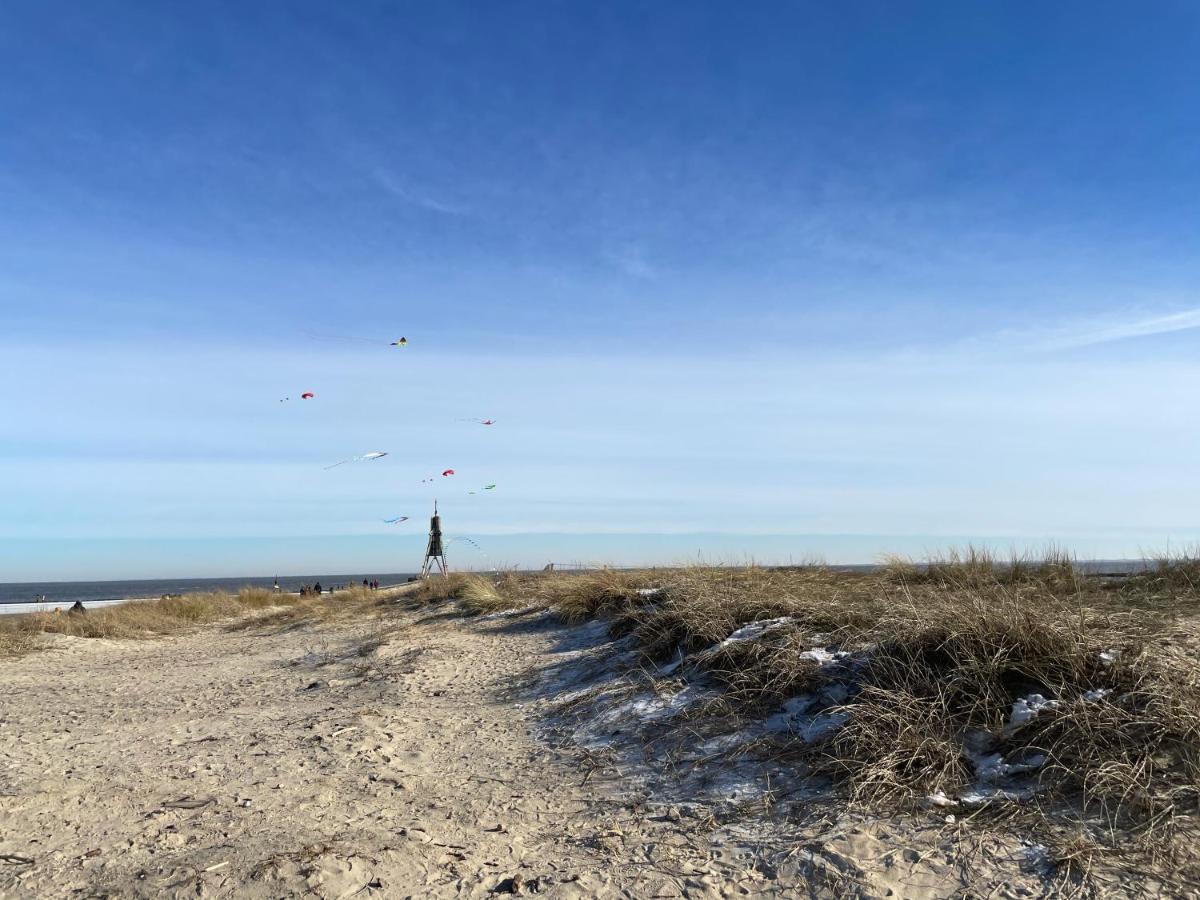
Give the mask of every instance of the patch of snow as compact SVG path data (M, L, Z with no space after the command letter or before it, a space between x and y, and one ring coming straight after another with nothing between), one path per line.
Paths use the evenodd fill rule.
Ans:
M708 756L723 753L743 745L756 737L755 729L749 728L728 734L716 736L705 741L695 747L695 751L702 756Z
M1013 789L987 786L976 786L960 795L960 800L964 805L975 806L994 801L1004 801L1017 802L1029 799L1033 794L1032 788Z
M1112 665L1117 659L1119 655L1119 651L1114 649L1099 652L1099 658L1102 663L1106 665Z
M477 621L489 621L503 619L540 613L538 617L540 619L549 617L551 611L544 609L543 606L535 604L513 609L504 610L488 614L478 617Z
M754 622L744 626L736 630L720 643L716 647L722 647L741 642L757 639L769 631L794 623L794 617L786 616L779 618Z
M844 724L849 718L847 714L839 712L822 712L810 715L808 711L818 704L818 698L811 695L801 695L785 701L780 712L768 717L763 724L767 732L788 734L798 737L806 743L812 743L821 739Z
M1043 754L1030 754L1017 761L1007 763L1008 774L1022 774L1034 771L1045 764L1047 757Z
M659 676L669 676L678 670L682 665L684 661L684 655L680 651L676 659L664 664L657 669L656 674Z
M947 796L944 792L939 790L927 796L926 801L929 805L941 807L952 807L957 805L958 801Z
M829 705L836 705L844 703L849 698L850 690L844 683L836 682L822 686L820 693L822 699Z
M662 588L643 588L637 589L637 593L642 596L649 597L657 596L662 593Z
M982 782L989 783L1015 775L1033 771L1043 766L1047 758L1041 754L1033 754L1012 762L1007 762L999 752L989 754L969 754L978 779Z
M594 685L589 685L558 694L552 698L554 706L564 706L577 701L589 695L601 693L603 689Z
M971 760L978 778L985 782L993 782L1008 773L1001 753L994 753L984 755L972 756Z
M782 705L782 712L769 716L764 723L767 730L771 732L795 733L802 727L802 723L808 718L806 714L816 702L816 698L811 695L802 695L788 699Z
M1031 721L1042 711L1055 709L1060 705L1058 700L1049 700L1040 694L1032 694L1028 696L1020 698L1014 703L1007 728L1011 731L1017 729Z
M621 733L638 730L648 724L663 721L680 714L693 704L715 695L713 690L692 684L670 697L652 693L643 693L599 711L575 730L573 737L577 744L594 750L615 743L614 738Z
M849 716L843 713L829 713L816 716L800 729L799 736L807 743L813 743L845 724Z
M798 654L799 659L816 661L819 665L825 665L839 660L845 658L848 654L842 651L830 651L822 647L815 647L809 650L803 651Z
M1101 688L1087 691L1081 696L1085 701L1096 702L1104 699L1112 693L1112 689L1108 688Z
M782 704L783 711L789 715L794 716L798 716L807 712L816 700L811 695L802 695L791 698Z
M561 649L550 651L557 654L586 652L592 649L595 644L606 642L610 623L604 620L596 620L585 625L572 629L569 642L565 642Z

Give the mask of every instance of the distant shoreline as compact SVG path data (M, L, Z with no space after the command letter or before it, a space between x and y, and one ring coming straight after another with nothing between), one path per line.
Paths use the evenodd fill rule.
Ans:
M277 576L237 576L216 578L140 579L51 582L0 582L0 613L41 611L80 601L86 604L106 605L137 600L156 599L166 594L181 594L220 590L235 592L244 587L274 588ZM319 582L326 588L336 585L359 584L365 577L389 585L401 584L416 576L415 572L280 575L277 582L284 593L297 594L301 586ZM1075 561L1076 567L1085 574L1119 576L1142 570L1154 562L1149 559L1100 559ZM881 563L828 564L830 570L868 573L878 569ZM577 564L556 565L562 571L583 571L602 567ZM776 565L763 568L786 570L805 567L801 565ZM613 566L611 568L654 568L649 566ZM914 562L919 568L924 562Z
M0 583L0 607L19 606L17 610L0 609L0 612L32 612L71 604L78 600L84 603L105 605L147 599L157 599L165 594L187 594L222 590L233 593L244 587L273 588L277 577L269 575L218 578L142 579L62 582L24 582ZM377 580L382 584L400 584L415 576L410 572L351 573L350 574L278 575L278 584L284 593L297 594L301 586L319 582L324 588L361 583L364 579Z

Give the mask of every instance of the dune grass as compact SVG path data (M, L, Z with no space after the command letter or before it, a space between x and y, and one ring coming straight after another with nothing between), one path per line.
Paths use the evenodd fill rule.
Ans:
M141 639L178 633L194 626L242 615L269 607L297 604L296 596L275 593L265 589L247 587L234 594L221 591L169 596L156 600L136 601L92 609L78 615L65 611L0 616L0 656L26 652L36 647L38 634L60 634L84 638Z
M1195 834L1200 814L1200 561L1191 557L1159 561L1136 574L1116 580L1086 576L1060 551L1042 558L998 560L982 550L969 550L922 562L892 560L872 573L838 571L820 565L789 569L688 567L675 569L465 577L441 586L442 596L457 596L468 613L529 604L550 608L568 624L607 617L614 635L632 635L648 664L683 656L689 662L682 671L723 683L728 706L742 715L767 715L793 696L818 697L815 711L844 722L818 741L786 740L781 759L833 778L851 801L869 808L923 809L937 795L961 796L979 782L968 746L975 742L1011 761L1038 759L1032 795L1014 804L986 801L971 814L1033 815L1051 833L1068 826L1096 851L1168 856L1182 847L1182 835ZM1017 728L1010 723L1015 703L1037 693L1053 703ZM758 639L721 643L738 629L755 622L775 622ZM820 665L812 649L846 654L838 665Z
M316 623L331 623L357 620L395 610L395 601L402 596L412 596L417 585L402 585L390 588L372 589L353 584L346 588L330 593L300 598L291 598L293 602L272 610L266 614L235 619L227 626L229 630L242 630L253 627L281 627L308 621Z
M18 655L37 649L41 634L62 634L80 638L145 639L182 633L196 626L228 620L230 629L242 629L257 624L286 624L308 619L323 621L361 616L366 609L383 604L408 591L407 587L376 591L353 585L333 594L301 598L296 595L249 587L231 593L222 591L193 593L90 609L79 615L65 611L0 616L0 657Z

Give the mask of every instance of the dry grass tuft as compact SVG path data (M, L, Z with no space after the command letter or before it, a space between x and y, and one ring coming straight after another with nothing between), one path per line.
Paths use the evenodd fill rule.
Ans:
M531 579L527 595L532 602L553 608L564 621L570 624L578 623L600 616L618 616L630 609L644 606L644 599L637 591L645 582L634 573L610 569L574 573L553 572Z
M515 595L501 590L498 578L468 573L453 573L447 577L433 576L425 579L411 596L414 601L424 603L444 601L454 599L459 601L462 610L472 615L484 614L511 608L516 602Z
M433 576L423 579L416 590L410 595L415 602L438 602L455 598L470 576L460 573L453 573L446 577Z
M456 593L462 609L471 615L487 614L513 608L516 604L516 598L512 595L501 591L494 579L478 575L467 575Z
M890 804L900 801L906 806L936 792L953 793L970 780L969 765L962 752L962 736L957 729L955 720L944 715L945 703L898 689L889 689L869 684L864 686L853 704L836 709L835 714L846 715L845 724L834 730L818 750L809 754L815 769L840 778L849 786L856 801L873 805Z
M1000 559L989 549L969 546L964 550L951 549L941 556L932 557L922 562L895 556L886 557L883 562L883 574L887 579L900 584L930 584L953 589L1040 584L1061 596L1078 591L1087 579L1080 573L1075 561L1066 551L1056 547L1049 548L1044 555L1037 557L1013 553L1006 559Z

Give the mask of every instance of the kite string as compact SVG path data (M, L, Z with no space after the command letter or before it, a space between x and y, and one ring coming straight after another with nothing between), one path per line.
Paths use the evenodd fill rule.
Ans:
M302 333L316 339L348 342L363 343L379 346L383 345L381 341L350 336L324 334L306 329L302 329Z

